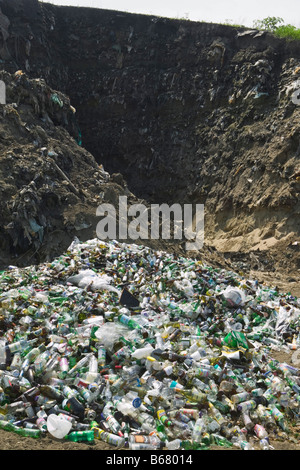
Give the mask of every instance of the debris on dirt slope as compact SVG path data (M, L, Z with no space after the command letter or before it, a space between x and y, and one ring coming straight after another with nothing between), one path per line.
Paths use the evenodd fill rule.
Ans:
M70 103L70 99L59 91L51 89L43 79L30 79L23 71L17 71L14 75L2 70L0 78L6 85L6 104L0 105L0 211L1 215L0 240L0 268L6 267L9 263L21 266L52 259L63 251L77 235L82 241L95 237L98 218L96 214L97 207L102 203L109 203L117 207L121 195L126 196L129 204L140 202L128 189L122 175L117 173L110 175L102 166L97 163L92 155L80 145L80 132L76 118L76 110ZM156 240L147 242L154 248L161 248L166 245L171 251L175 249L179 252L183 250L180 245ZM220 265L220 257L210 248L203 249L212 261Z
M110 202L120 192L130 195L122 179L116 178L118 183L98 164L90 153L84 149L68 131L76 133L76 111L72 106L68 97L57 91L53 90L41 79L30 79L21 70L12 75L2 71L0 77L6 84L6 103L0 107L0 188L1 226L0 265L13 261L21 265L50 257L57 253L73 239L76 233L85 239L95 233L96 223L96 208L106 197L107 192Z

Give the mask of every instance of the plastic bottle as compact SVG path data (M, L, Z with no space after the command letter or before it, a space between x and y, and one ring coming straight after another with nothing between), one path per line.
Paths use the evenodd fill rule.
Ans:
M189 400L193 402L196 402L203 405L208 403L207 396L205 393L199 392L194 386L191 390L179 389L176 388L176 392L177 392L185 397Z
M88 363L90 358L93 354L94 353L88 353L88 354L78 361L75 366L68 370L68 376L74 376L77 371Z
M74 442L80 442L84 441L93 442L94 440L94 431L92 430L87 430L85 431L74 431L65 436L65 439Z
M273 406L271 410L271 413L275 420L277 424L281 427L283 431L287 431L288 429L287 425L285 421L283 413L275 406Z
M47 363L51 355L51 353L48 349L40 354L35 358L34 363L35 375L37 376L41 376L45 370L46 366Z
M129 447L132 448L130 444L149 444L154 447L152 448L158 449L162 447L162 442L154 432L153 434L146 436L148 435L137 434L133 434L129 435Z
M257 405L256 401L252 400L248 400L243 402L237 405L237 411L242 412L250 411L251 410L256 408L257 406Z
M20 377L27 371L31 363L35 361L35 360L41 353L45 351L46 348L44 344L41 344L41 345L37 347L32 349L25 355L21 368L19 376Z
M162 422L163 425L168 427L172 425L172 423L170 419L168 417L165 410L161 408L157 410L157 415L158 419Z
M131 357L131 350L129 346L123 346L123 347L119 349L115 352L113 354L111 357L114 362L121 363L125 360Z
M150 353L154 350L152 346L150 344L145 347L141 348L135 350L131 355L134 359L143 359L152 354Z
M196 420L192 433L192 439L196 442L201 442L202 438L202 434L206 431L206 425L204 419L201 417L200 417Z
M120 314L118 317L118 321L122 324L126 326L131 329L142 329L142 327L134 320L129 316L125 314Z
M18 434L23 437L29 437L38 439L41 438L42 434L41 430L39 429L28 429L20 428L16 431L14 431Z
M44 433L47 432L47 422L44 416L42 416L38 415L36 422L37 427Z
M179 450L181 447L182 440L180 439L175 439L171 441L166 441L165 443L165 447L169 450Z
M115 418L110 412L109 410L106 410L104 408L102 414L111 431L116 434L121 435L119 436L123 437L123 435L121 431L121 426Z
M136 451L145 450L156 450L156 447L150 444L144 443L129 443L129 449L132 450Z
M250 417L248 413L247 412L243 412L242 414L242 418L245 426L247 430L252 430L254 427L255 426Z
M195 409L189 408L181 408L180 407L179 412L192 419L196 421L199 417L199 411Z
M104 345L105 344L99 344L99 346L97 348L97 353L98 351L97 357L98 363L100 368L104 367L106 363L106 349Z
M14 342L10 344L8 344L8 349L9 349L11 353L22 352L23 352L28 349L28 350L31 349L32 346L37 343L38 339L39 338L36 338L32 340L27 340L23 339L19 341Z
M241 450L255 450L251 443L250 443L246 441L240 441L240 446Z
M221 426L226 425L228 421L214 405L210 402L209 403L209 408L210 412L214 418L218 423Z
M113 395L119 392L120 392L120 390L124 388L126 384L126 380L121 376L122 377L118 377L111 385L111 391Z
M254 427L254 432L259 439L263 439L268 438L268 433L265 428L261 425L260 424L256 424Z
M268 438L262 438L264 439L260 439L259 445L262 450L271 450L275 449L270 445Z
M136 365L132 365L128 366L124 365L122 369L122 375L127 384L136 384L138 385L140 381L139 378L139 374L141 370L141 368L139 365L135 364Z
M219 445L217 446L228 447L226 448L232 447L233 444L229 441L223 436L219 434L214 433L210 435L212 439L214 444Z
M116 409L121 412L125 415L127 416L131 416L133 419L137 419L139 415L138 410L137 412L137 407L133 406L133 403L130 403L130 401L126 399L121 399L123 400L118 401L116 405Z
M261 405L258 405L257 410L256 409L261 424L266 428L267 432L272 432L276 431L277 427L277 425L273 416L271 412L267 410L265 406Z
M154 417L145 412L142 412L137 415L137 422L140 424L141 430L149 434L155 430L155 421Z
M93 432L94 430L94 435L95 439L99 439L115 447L120 448L124 447L125 443L125 438L103 430L95 427L92 428Z

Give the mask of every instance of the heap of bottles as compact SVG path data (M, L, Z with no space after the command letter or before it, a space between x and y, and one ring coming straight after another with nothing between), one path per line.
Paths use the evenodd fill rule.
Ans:
M272 449L272 439L284 435L288 436L299 417L300 376L298 368L273 359L273 351L280 350L290 354L298 348L300 302L296 297L266 287L233 272L210 267L196 260L153 251L148 247L96 240L83 243L75 240L65 254L52 262L20 269L12 266L0 274L0 429L40 439L51 433L49 416L55 415L69 423L66 433L60 437L69 441L94 443L98 438L116 448L145 449L208 449L211 445L234 447L242 449ZM284 307L289 311L282 336L278 334L278 315Z

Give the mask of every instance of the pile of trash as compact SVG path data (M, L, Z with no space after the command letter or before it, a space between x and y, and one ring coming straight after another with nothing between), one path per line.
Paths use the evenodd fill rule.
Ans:
M274 359L274 352L283 351L295 355L299 346L300 299L245 278L234 272L208 266L204 262L138 245L95 239L84 242L75 239L64 254L47 263L23 268L11 266L0 274L0 429L40 439L49 434L56 439L93 444L98 439L110 444L112 448L186 450L204 450L216 445L244 449L272 449L272 439L289 433L299 416L300 376L296 358L294 366Z
M115 203L119 195L125 195L133 201L139 202L130 192L120 174L109 174L82 145L81 132L77 124L76 109L71 105L69 97L57 90L51 88L43 78L29 78L21 69L12 74L0 69L0 85L5 83L6 97L6 104L0 104L0 209L2 220L0 228L0 270L12 262L19 266L26 266L50 260L68 248L75 235L85 240L93 238L95 234L94 228L100 219L96 215L96 208L102 203Z

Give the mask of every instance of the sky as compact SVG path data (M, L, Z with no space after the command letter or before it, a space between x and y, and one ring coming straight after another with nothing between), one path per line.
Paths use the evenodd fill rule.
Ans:
M46 3L51 3L57 5L61 5L82 6L144 14L148 14L172 18L184 18L196 21L237 24L252 27L255 20L260 20L270 16L279 17L283 19L285 24L291 24L300 28L300 0L210 0L153 0L149 1L143 0L42 0Z

